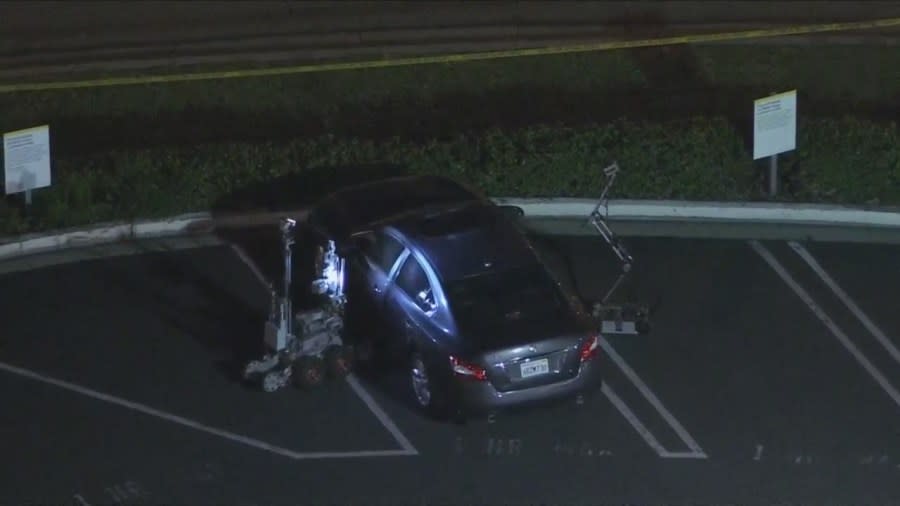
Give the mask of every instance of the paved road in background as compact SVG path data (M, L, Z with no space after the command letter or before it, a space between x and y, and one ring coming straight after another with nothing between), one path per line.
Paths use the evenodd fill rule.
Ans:
M117 4L99 1L50 1L38 3L20 0L3 2L0 12L4 20L4 45L9 48L52 47L68 43L76 47L112 41L138 41L144 43L160 41L184 41L240 36L370 30L439 28L457 26L498 26L510 24L560 26L583 25L634 26L638 29L666 25L737 25L756 24L779 25L851 21L897 17L900 13L900 5L892 1L852 2L847 1L747 2L716 1L604 2L551 1L413 1L409 2L383 1L342 2L224 1L163 2L152 1Z
M843 22L900 17L900 4L893 2L835 2L393 2L33 2L11 1L0 4L0 69L0 79L12 81L77 72L126 71L189 65L238 65L369 59L505 49L740 30L801 24ZM781 43L834 41L852 43L876 40L896 41L897 28L885 30L776 39Z
M410 411L402 378L337 382L311 393L289 389L268 395L242 386L234 368L259 345L267 292L234 249L211 239L191 249L191 241L156 241L105 260L88 251L47 254L40 269L10 272L39 258L7 262L1 278L0 394L7 408L0 411L0 437L7 457L0 478L0 504L145 504L463 504L742 503L886 504L900 496L900 401L890 391L900 385L900 364L889 350L900 342L898 245L785 242L634 237L627 241L641 267L622 293L657 302L653 332L646 336L608 336L609 389L536 411L505 414L463 426L435 424ZM601 295L617 268L597 237L542 237L540 246L562 279L590 298ZM276 235L267 230L250 230L230 235L269 277L278 274ZM77 253L78 263L57 263Z

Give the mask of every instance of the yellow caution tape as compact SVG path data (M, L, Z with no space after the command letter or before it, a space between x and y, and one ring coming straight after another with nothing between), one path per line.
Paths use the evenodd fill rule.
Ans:
M900 26L900 18L890 18L871 21L821 24L720 33L702 34L646 39L618 41L525 49L519 49L391 59L336 63L308 64L303 65L227 71L219 71L147 76L101 78L88 80L45 82L0 85L0 93L129 85L268 76L306 73L393 67L428 64L456 63L528 56L540 56L644 47L711 42L841 31L896 27Z

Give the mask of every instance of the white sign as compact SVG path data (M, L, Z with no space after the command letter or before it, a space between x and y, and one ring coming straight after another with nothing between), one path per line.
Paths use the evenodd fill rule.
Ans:
M50 156L49 125L36 127L3 134L5 178L5 193L10 194L51 186Z
M779 154L788 151L794 150L796 146L796 113L797 109L796 90L794 90L759 99L754 101L754 129L753 156L754 160Z

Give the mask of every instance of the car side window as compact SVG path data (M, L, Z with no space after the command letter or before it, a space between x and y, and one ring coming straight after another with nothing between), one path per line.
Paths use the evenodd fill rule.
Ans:
M435 308L434 297L426 273L418 261L411 255L407 257L398 273L395 283L402 290L421 308L427 312L432 312Z
M375 233L371 241L367 243L364 253L377 265L387 274L405 248L404 246L394 238L384 233Z

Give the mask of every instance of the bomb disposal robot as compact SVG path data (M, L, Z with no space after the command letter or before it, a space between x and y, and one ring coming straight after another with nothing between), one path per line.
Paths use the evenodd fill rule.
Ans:
M272 392L289 384L292 380L300 387L314 387L321 383L325 376L342 377L350 372L352 365L352 355L342 339L346 298L344 289L345 271L345 260L337 255L334 241L329 240L324 248L319 248L317 267L318 277L312 281L311 291L323 300L317 308L294 312L291 299L292 249L296 220L283 218L280 223L282 237L284 261L283 292L279 294L271 288L271 308L264 335L266 353L262 359L252 361L245 367L244 374L245 379L259 382L265 392Z

